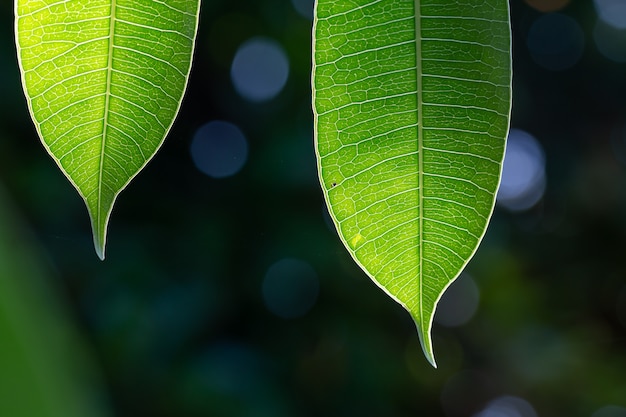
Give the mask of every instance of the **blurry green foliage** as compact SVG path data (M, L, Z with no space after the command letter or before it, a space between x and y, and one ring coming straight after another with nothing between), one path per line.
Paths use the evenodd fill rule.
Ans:
M0 280L0 415L15 417L62 417L107 416L100 388L91 362L85 354L85 348L65 307L60 303L59 290L48 272L39 249L33 242L32 238L0 186Z

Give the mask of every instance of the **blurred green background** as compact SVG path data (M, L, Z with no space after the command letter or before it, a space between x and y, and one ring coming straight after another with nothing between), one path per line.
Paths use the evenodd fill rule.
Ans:
M512 0L514 67L513 126L517 144L503 180L512 195L503 195L480 250L441 304L433 331L438 370L430 368L421 351L410 315L378 289L352 261L330 225L316 177L310 90L310 0L204 0L195 61L181 113L161 151L120 197L112 215L106 262L95 257L85 205L39 144L22 95L13 42L12 2L0 3L0 315L0 415L160 417L233 416L371 416L518 417L555 416L626 417L626 21L624 0Z

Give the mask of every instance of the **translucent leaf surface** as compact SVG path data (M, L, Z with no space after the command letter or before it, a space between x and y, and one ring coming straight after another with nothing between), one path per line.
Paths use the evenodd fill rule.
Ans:
M416 322L423 349L430 362L435 365L430 333L436 306L443 292L460 273L475 251L484 234L493 209L499 181L509 122L511 89L511 61L509 11L507 0L317 0L314 32L314 66L313 81L316 140L320 178L327 203L341 238L354 259L380 287L408 310Z
M112 207L118 194L155 154L172 124L180 105L190 69L199 12L199 0L16 0L16 39L23 84L32 117L44 146L86 202L91 220L96 251L104 259L107 226Z

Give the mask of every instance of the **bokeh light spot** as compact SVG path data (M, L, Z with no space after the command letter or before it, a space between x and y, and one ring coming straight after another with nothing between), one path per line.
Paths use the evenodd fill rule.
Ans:
M450 286L444 293L438 305L435 317L435 321L440 324L447 327L453 327L460 326L468 322L474 315L478 307L480 292L474 280L467 274L463 272Z
M626 1L622 0L594 0L596 10L600 19L612 27L619 29L626 29Z
M609 25L602 20L598 20L593 31L593 36L596 46L600 53L609 59L618 62L626 62L626 29L618 29Z
M569 4L570 0L526 0L527 4L537 10L543 12L552 12L560 10Z
M474 416L475 417L537 417L537 413L529 402L521 398L512 396L502 396L490 402L484 410Z
M500 187L497 196L498 203L511 211L521 211L529 209L541 199L545 190L545 159L543 151L537 140L531 135L524 131L517 129L511 129L508 137Z
M509 346L506 352L507 358L511 363L514 372L518 374L520 378L527 380L529 384L538 384L553 381L577 363L579 356L575 351L576 347L567 339L562 336L558 330L544 326L528 326L521 330L508 342Z
M593 413L591 417L626 417L626 408L619 406L612 405L608 405L600 409Z
M239 172L245 163L247 158L248 150L247 140L238 127L230 123L222 121L212 121L200 127L196 132L193 137L190 150L193 161L197 168L205 174L214 178L223 178L231 176Z
M310 20L313 20L314 14L314 0L291 0L293 6L296 11L302 16Z
M302 260L286 258L275 263L267 270L262 286L262 295L267 308L277 316L288 319L301 317L307 313L316 302L319 290L319 283L317 275L311 265Z
M259 368L257 359L252 351L246 346L233 343L222 342L213 346L206 353L199 364L198 369L202 371L206 383L222 394L240 394L249 386L252 380L258 379L256 374Z
M579 24L573 19L567 16L556 13L552 13L541 16L535 20L530 29L528 34L527 43L530 53L534 61L539 65L547 69L557 71L568 69L575 65L581 57L584 49L584 34Z
M241 45L236 53L231 66L231 78L236 89L239 94L250 101L259 102L272 99L284 88L289 74L289 61L282 47L274 41L266 38L252 38Z

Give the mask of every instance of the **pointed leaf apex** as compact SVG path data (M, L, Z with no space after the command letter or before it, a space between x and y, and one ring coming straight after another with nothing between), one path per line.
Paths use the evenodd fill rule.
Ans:
M105 256L106 240L107 234L108 218L106 223L101 226L95 221L93 216L91 216L91 210L89 210L91 221L94 248L98 257L104 262Z
M103 261L105 260L105 248L101 246L97 245L95 247L96 253L100 260Z
M417 330L421 346L424 354L429 363L435 368L437 368L436 360L435 360L433 348L432 343L431 331L432 325L432 320L427 327L421 326L420 319L411 312L417 327Z
M435 369L437 368L437 364L435 359L434 354L430 340L429 339L428 348L423 342L422 344L422 348L425 356L428 361ZM420 336L420 341L422 341L422 336ZM430 335L427 336L430 338Z

